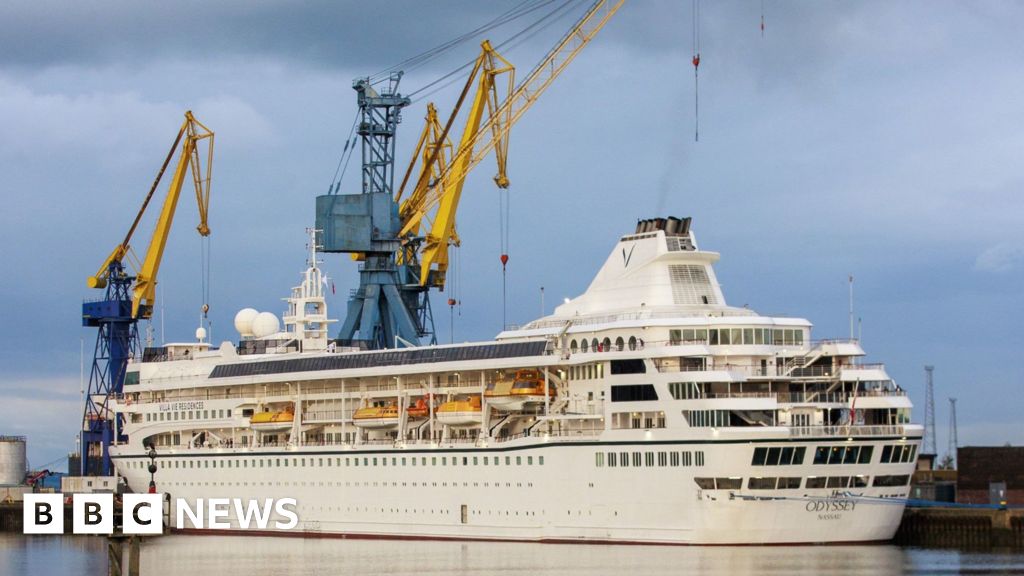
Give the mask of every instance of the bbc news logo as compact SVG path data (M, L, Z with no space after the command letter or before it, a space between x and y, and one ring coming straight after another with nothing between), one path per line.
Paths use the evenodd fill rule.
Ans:
M182 498L174 499L172 515L177 529L193 528L204 529L268 529L271 525L278 530L290 530L297 526L296 500L292 498L255 500L228 498L197 499L194 504ZM72 531L76 534L112 534L114 530L115 503L112 494L75 494L72 499ZM163 494L123 494L122 499L122 530L124 534L161 534L163 529ZM23 534L64 534L64 498L62 494L25 494L23 508Z

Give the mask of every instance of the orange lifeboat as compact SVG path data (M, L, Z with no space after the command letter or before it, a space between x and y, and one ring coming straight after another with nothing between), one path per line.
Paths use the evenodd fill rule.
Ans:
M509 380L504 378L498 380L488 385L485 391L485 395L489 405L501 412L508 412L521 411L533 405L543 404L545 400L545 387L543 373L534 369L520 369L515 372L513 379ZM548 385L548 398L555 399L557 392L554 383L549 380Z
M407 415L409 419L416 420L428 418L430 413L430 409L428 401L423 398L418 398L416 402L407 408Z
M481 396L477 395L459 395L455 399L442 403L435 412L435 416L440 424L456 427L462 427L479 426L482 422L482 413Z
M389 429L397 427L399 423L399 411L396 403L392 401L363 407L356 410L353 416L353 421L354 425L360 428L371 429Z
M260 432L274 432L283 431L291 429L294 421L294 408L291 404L278 411L274 412L269 410L255 414L250 419L250 427L254 430Z

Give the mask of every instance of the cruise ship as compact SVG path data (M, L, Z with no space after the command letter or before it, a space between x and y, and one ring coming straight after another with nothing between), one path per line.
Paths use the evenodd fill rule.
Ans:
M726 303L713 268L720 255L699 248L689 217L645 219L619 240L585 292L526 325L499 333L493 341L366 351L332 340L315 243L300 284L291 291L282 327L274 314L245 309L235 317L240 340L214 346L202 341L151 348L129 366L123 393L114 403L128 439L109 448L118 473L133 491L146 491L150 481L148 446L156 450L156 489L187 501L212 498L296 499L297 532L312 536L697 545L866 542L890 540L899 524L924 429L910 421L911 401L880 364L867 363L858 340L814 340L808 319L764 316ZM232 529L242 531L237 518L230 518Z

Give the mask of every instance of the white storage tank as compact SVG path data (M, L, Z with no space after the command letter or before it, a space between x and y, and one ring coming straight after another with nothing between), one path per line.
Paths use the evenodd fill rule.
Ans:
M19 485L24 483L27 468L26 447L26 438L22 436L0 436L0 485Z

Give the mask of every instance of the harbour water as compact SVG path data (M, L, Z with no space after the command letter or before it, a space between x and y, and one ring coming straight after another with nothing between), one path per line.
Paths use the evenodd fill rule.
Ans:
M669 575L853 575L888 576L936 574L1024 574L1024 553L1017 551L976 551L906 548L891 545L728 547L607 546L464 542L401 541L195 536L174 535L149 540L143 545L141 561L142 574L164 576L206 574L249 576L253 574L294 575L422 576L440 574L499 576L574 574L593 576L634 573L646 576ZM0 533L0 575L55 574L106 574L106 550L103 538L80 536L50 537Z

